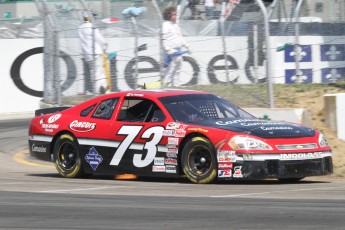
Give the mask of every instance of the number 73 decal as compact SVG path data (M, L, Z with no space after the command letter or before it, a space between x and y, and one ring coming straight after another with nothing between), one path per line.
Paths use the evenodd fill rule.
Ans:
M136 145L134 148L133 144L135 145L134 141L140 132L143 126L122 126L118 131L117 135L122 135L126 136L124 140L120 143L110 163L110 165L118 166L120 162L124 155L127 150L132 147L137 150L141 150L146 149L147 153L144 159L142 159L143 154L134 154L133 158L133 162L134 166L139 167L145 167L152 163L156 155L157 151L157 146L161 140L163 136L163 132L164 128L159 126L152 127L148 129L142 134L141 139L151 139L138 148ZM151 138L152 134L154 136Z

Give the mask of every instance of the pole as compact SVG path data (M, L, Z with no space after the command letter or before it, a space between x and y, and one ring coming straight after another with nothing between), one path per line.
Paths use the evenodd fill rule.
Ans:
M131 21L134 29L135 37L135 51L134 49L135 55L135 73L134 82L135 80L134 88L137 89L138 87L137 83L138 81L138 30L136 18L133 16L131 16Z
M159 41L160 59L160 74L161 87L162 89L163 85L162 83L164 78L164 60L163 43L162 28L163 18L160 10L156 1L157 0L151 0L157 14L159 19L160 26Z
M222 38L223 51L224 57L225 66L226 76L227 82L230 82L229 77L228 65L227 54L226 48L225 31L225 10L227 1L225 0L223 0L222 4L221 15L220 20L219 18L221 32Z
M299 84L300 82L301 73L300 68L300 57L299 38L299 14L301 6L303 2L303 0L299 0L294 13L295 25L295 43L294 45L295 59L296 73L295 71L296 76L296 80Z
M268 81L269 100L270 108L274 108L273 88L272 75L272 66L271 68L272 62L271 54L270 41L270 35L269 20L268 16L267 11L262 1L263 0L256 0L263 14L265 22L265 29L266 57L267 64L266 65L266 69Z

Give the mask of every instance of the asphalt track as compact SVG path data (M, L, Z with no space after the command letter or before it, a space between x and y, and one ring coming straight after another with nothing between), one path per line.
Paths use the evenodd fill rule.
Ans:
M28 119L0 121L0 229L314 229L345 229L345 179L329 177L321 177L307 178L298 183L287 184L272 180L204 185L191 184L184 179L176 180L165 180L146 178L116 180L112 177L94 177L86 179L67 179L59 177L51 163L39 161L28 156L27 137Z

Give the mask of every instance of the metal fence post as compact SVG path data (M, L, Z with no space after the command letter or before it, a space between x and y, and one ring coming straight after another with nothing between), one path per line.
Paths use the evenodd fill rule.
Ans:
M155 10L159 18L160 27L159 31L159 41L160 59L160 74L161 88L163 87L164 71L164 59L163 42L162 28L163 18L161 12L156 1L157 0L151 0Z
M56 88L54 88L57 71L57 69L53 67L57 58L57 52L55 51L57 48L55 43L57 38L54 33L57 31L56 24L51 12L48 7L46 0L42 0L43 17L44 25L44 48L45 46L44 53L44 71L43 102L51 104L57 104L57 99ZM48 43L53 43L53 45L49 45ZM37 7L38 5L37 1L36 3ZM53 47L53 50L49 49Z
M134 51L135 57L135 75L134 79L135 83L134 84L134 88L137 89L138 87L138 55L138 28L136 18L133 16L131 16L130 18L134 29L135 37L135 47Z
M227 2L226 0L223 0L222 5L221 13L221 17L219 19L221 33L222 39L223 50L224 58L225 65L226 77L228 83L230 82L229 77L228 65L227 52L226 42L225 37L225 10Z
M268 84L269 100L270 108L274 108L273 88L272 75L272 60L271 56L270 39L270 33L269 20L268 16L267 11L262 1L263 0L256 0L259 6L260 7L264 17L265 26L265 30L266 50L266 61L267 59L266 69L268 80Z
M295 57L295 63L296 69L295 71L297 82L300 83L301 72L300 69L300 57L299 38L299 14L301 6L303 2L303 0L299 0L294 12L295 26L295 43L294 47Z

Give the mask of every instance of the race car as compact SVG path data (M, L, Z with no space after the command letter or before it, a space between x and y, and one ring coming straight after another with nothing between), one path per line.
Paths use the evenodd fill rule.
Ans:
M323 135L317 130L298 124L260 119L218 96L206 92L170 89L147 90L143 89L112 93L93 98L75 106L38 110L29 127L29 147L31 156L44 160L53 161L59 174L68 178L88 176L96 174L108 175L131 174L146 177L186 177L193 183L209 183L225 180L252 180L274 178L284 181L297 181L309 176L319 176L333 173L332 151Z

